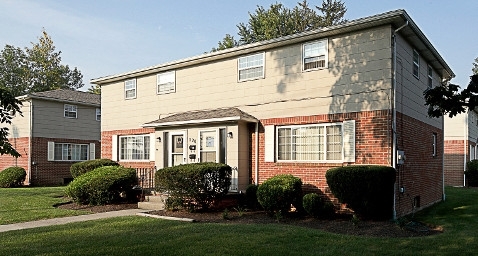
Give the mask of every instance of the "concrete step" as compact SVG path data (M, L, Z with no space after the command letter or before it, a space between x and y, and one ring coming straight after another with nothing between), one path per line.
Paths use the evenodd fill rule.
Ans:
M165 195L154 195L150 196L145 196L145 200L142 202L138 202L138 207L139 209L154 210L164 210L165 208L165 201L167 198L167 196Z

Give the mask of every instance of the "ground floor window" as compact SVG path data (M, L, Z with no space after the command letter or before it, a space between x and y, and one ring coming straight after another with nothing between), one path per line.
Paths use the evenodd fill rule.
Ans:
M131 135L129 136L120 136L120 160L150 160L150 135Z
M277 160L319 161L326 160L342 160L342 124L328 124L326 125L302 125L278 127L278 140Z
M84 161L89 160L89 155L90 145L88 144L61 143L49 142L48 148L48 159L51 161Z

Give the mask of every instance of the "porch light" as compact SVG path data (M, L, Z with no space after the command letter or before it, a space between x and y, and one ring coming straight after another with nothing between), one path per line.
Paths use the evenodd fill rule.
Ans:
M161 137L157 137L158 142L161 143Z
M233 138L233 133L232 132L228 132L227 135L228 138Z

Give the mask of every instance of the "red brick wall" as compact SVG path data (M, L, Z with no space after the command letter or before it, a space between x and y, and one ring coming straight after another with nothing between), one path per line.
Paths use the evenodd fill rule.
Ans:
M100 143L96 140L61 139L55 138L32 138L32 154L31 161L37 164L32 165L31 176L31 183L34 185L56 185L63 184L65 179L71 179L70 166L76 161L48 161L48 142L50 141L58 143L67 143L84 144L95 143L95 158L99 158L101 154L100 149L101 148Z
M464 145L465 141L463 140L445 140L445 160L444 164L445 172L445 185L450 186L464 186L464 172L465 168L464 163L469 160L469 143L468 145ZM465 152L465 146L466 146L466 153ZM464 159L465 155L466 155L466 159Z
M285 163L277 162L273 163L264 161L264 125L280 125L341 122L345 120L356 120L356 162L351 164L374 164L392 166L392 150L391 115L388 110L355 113L277 118L261 120L262 125L259 132L259 184L274 175L289 173L300 178L303 182L305 191L315 191L319 190L329 196L331 195L326 182L325 173L330 168L344 165L342 164L320 163ZM414 198L420 197L420 208L427 206L441 200L442 196L442 173L443 169L442 164L443 133L441 129L429 125L407 116L403 116L398 113L397 118L397 133L398 149L404 150L407 158L404 165L400 167L397 174L397 212L398 216L413 212L412 203ZM251 170L255 167L255 161L254 132L251 131ZM432 156L433 133L437 133L437 156ZM398 191L401 185L407 191L401 195ZM251 181L255 180L254 171L252 171Z
M413 118L397 113L397 149L405 152L405 160L404 165L397 166L397 186L396 195L397 215L400 216L410 213L414 210L413 206L413 202L419 198L419 208L424 208L441 200L443 196L443 130L427 124ZM437 134L436 156L433 156L433 133ZM399 193L399 187L405 187L405 193Z
M101 134L101 158L112 159L112 136L115 135L121 136L124 135L134 135L154 133L156 131L153 129L139 128L141 129L114 130L112 131L102 131ZM155 166L155 161L143 161L139 162L131 161L132 162L118 161L122 166L136 168L151 168Z
M304 190L309 191L320 191L331 196L325 177L325 172L332 167L342 166L344 164L328 163L304 163L264 162L264 125L280 125L301 124L320 123L341 122L347 120L356 120L356 149L356 160L354 164L377 164L391 166L391 134L388 128L391 123L391 116L388 110L385 111L376 111L328 115L302 116L297 117L277 118L261 120L262 125L259 131L259 183L263 182L267 179L276 175L289 173L300 178L304 185ZM252 131L251 136L251 149L252 157L251 168L255 167L255 135ZM255 180L254 171L250 180Z
M28 175L28 166L29 152L28 147L29 149L29 138L27 137L23 137L21 138L11 139L9 140L12 145L17 151L17 152L21 154L21 157L17 158L15 158L9 155L0 155L0 171L1 171L9 167L16 166L22 167L23 168L27 171L27 175ZM29 177L27 176L25 182L28 186Z

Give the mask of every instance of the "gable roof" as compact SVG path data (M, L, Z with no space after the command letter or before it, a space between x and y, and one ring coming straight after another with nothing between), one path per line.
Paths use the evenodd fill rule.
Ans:
M23 96L17 97L20 99L18 100L38 99L55 101L69 103L81 104L85 105L100 106L101 102L101 97L100 95L87 92L77 91L65 89L58 89L56 90L47 91L41 92L37 92L31 93Z
M393 29L400 29L397 33L401 34L420 54L438 73L442 77L448 80L456 76L451 69L424 34L413 21L405 10L400 9L384 13L354 20L341 24L282 37L218 51L157 65L144 68L119 74L102 77L90 80L90 83L102 85L127 79L190 66L217 60L234 57L259 51L263 51L274 48L332 36L371 28L386 25L391 25Z
M192 124L214 123L233 122L243 121L248 122L259 122L256 118L249 114L248 114L237 108L218 108L220 109L207 110L193 111L183 112L175 114L146 123L141 126L146 127L163 127L183 125Z

